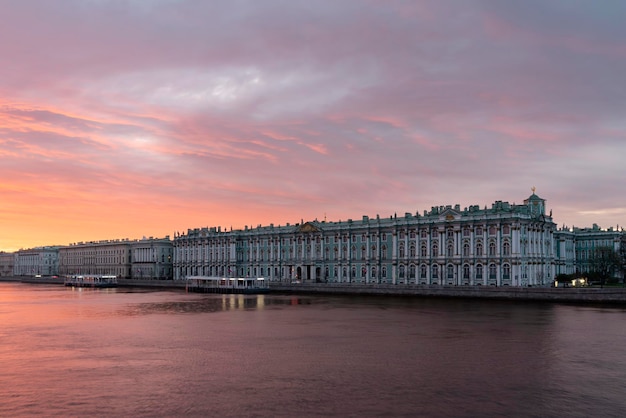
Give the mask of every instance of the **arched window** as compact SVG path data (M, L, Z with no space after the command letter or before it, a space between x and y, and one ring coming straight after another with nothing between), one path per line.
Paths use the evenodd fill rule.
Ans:
M497 269L496 264L493 263L489 265L489 279L491 280L495 280L497 277Z
M448 243L447 248L447 257L453 257L454 253L454 247L453 243Z
M508 242L504 242L503 247L503 255L505 256L509 256L511 252L510 249L510 243Z
M388 277L387 276L387 270L386 266L383 266L381 269L381 276L384 278Z
M463 247L463 256L465 257L469 257L470 255L470 247L469 242L464 242Z
M411 258L415 258L416 256L416 250L415 245L411 245L410 248L410 256Z
M476 256L482 256L483 254L483 244L480 242L479 241L476 245Z
M449 279L453 279L454 277L454 265L450 264L447 267L447 278Z
M372 258L376 258L377 256L376 249L377 249L375 245L372 245L371 248L371 256Z
M432 269L432 278L438 278L438 266L437 264L433 264Z
M464 264L463 267L463 279L468 280L469 280L470 276L470 268L469 264Z
M374 266L372 267L371 268L371 277L372 279L376 279L377 278L376 273L376 267Z
M416 276L416 266L412 264L410 265L409 274L409 278L414 279Z
M427 276L427 266L426 264L422 264L420 267L420 278L425 279Z
M509 280L511 276L511 269L509 264L504 264L503 267L503 280Z
M405 276L405 266L401 265L399 268L399 278L402 278L402 280Z
M422 258L426 258L427 256L427 247L425 243L424 242L421 246L421 256Z
M476 267L476 279L482 279L483 277L483 267L481 264L477 264Z
M496 246L495 242L491 241L489 244L489 256L495 256L496 254Z
M400 258L404 258L405 256L404 246L405 245L401 244L399 246L399 256Z
M366 259L366 248L364 244L361 248L361 259L364 260Z
M437 243L433 243L432 248L432 257L437 257L439 256L438 251L438 245Z

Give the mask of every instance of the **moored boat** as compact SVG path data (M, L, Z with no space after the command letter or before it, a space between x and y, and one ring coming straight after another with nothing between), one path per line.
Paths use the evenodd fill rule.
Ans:
M117 277L113 275L73 275L66 278L64 282L65 286L80 287L102 288L106 288L117 287Z
M270 290L264 278L229 278L205 276L189 276L185 279L187 291L205 293L245 294L253 294L266 293Z

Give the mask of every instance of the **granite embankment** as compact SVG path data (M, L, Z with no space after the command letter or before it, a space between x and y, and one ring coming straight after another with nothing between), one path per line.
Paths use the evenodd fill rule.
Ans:
M272 292L307 294L337 294L370 295L407 296L448 298L474 298L512 300L550 301L559 302L610 303L626 304L626 288L598 288L594 287L576 288L528 287L524 288L512 287L451 286L395 285L373 284L369 285L341 284L293 284L289 285L271 284Z
M443 286L375 284L354 284L338 283L298 284L270 283L271 293L294 294L322 294L355 295L411 296L420 297L494 299L505 300L519 300L565 302L590 303L626 304L626 288L620 287L590 287L576 288L528 287L524 288L512 287L451 286ZM121 287L135 287L169 289L185 289L186 285L184 281L119 279L117 284ZM45 284L63 284L63 278L5 277L1 277L0 281Z

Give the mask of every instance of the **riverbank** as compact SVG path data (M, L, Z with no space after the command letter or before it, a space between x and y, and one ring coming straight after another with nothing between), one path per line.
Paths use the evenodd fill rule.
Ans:
M533 287L532 288L502 287L458 286L367 284L328 283L308 284L304 283L298 284L270 283L270 289L272 293L286 294L320 294L353 295L409 296L420 297L445 298L466 298L562 302L626 304L626 288L601 288L593 287L571 288ZM166 289L185 289L187 284L183 281L118 279L118 287L136 287ZM56 284L63 285L63 278L5 277L0 277L0 281L29 283L34 284Z
M626 304L626 288L599 288L591 287L569 288L535 287L520 288L516 287L446 286L372 284L368 285L331 283L332 284L293 284L289 285L273 284L269 285L273 292L306 294L332 294L406 296L447 298L468 298L512 300L546 301L561 302Z

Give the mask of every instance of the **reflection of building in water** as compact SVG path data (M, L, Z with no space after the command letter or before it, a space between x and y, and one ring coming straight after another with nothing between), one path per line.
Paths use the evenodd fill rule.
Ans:
M422 215L406 213L404 217L372 218L365 216L359 221L314 221L282 226L273 225L227 231L218 227L189 230L174 237L174 279L195 275L231 277L264 277L270 281L471 285L548 285L554 277L554 255L553 234L555 227L551 215L545 214L545 200L536 195L534 191L520 206L497 200L490 208L450 206L433 207Z
M264 309L265 305L265 300L264 295L240 295L233 294L222 297L222 310L226 311L230 310L263 309Z

